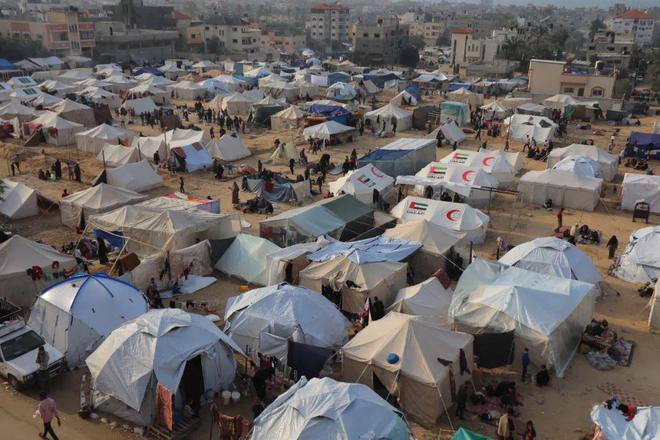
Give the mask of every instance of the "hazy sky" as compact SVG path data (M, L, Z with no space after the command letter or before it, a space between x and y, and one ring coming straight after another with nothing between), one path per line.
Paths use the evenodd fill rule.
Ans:
M603 8L607 8L617 3L624 3L629 7L645 9L651 7L660 7L660 0L636 0L632 1L610 0L528 0L494 0L495 5L499 4L506 5L525 5L529 4L538 5L552 5L571 8L572 7L588 7L597 6ZM474 1L466 0L472 3L478 3L478 1Z

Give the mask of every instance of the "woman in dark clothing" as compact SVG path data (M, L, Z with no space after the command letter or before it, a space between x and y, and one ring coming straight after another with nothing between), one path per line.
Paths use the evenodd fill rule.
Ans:
M616 251L618 247L618 238L614 234L608 241L606 245L608 249L608 257L609 259L613 259Z
M257 371L252 379L258 398L263 402L265 402L267 397L266 392L266 383L274 374L274 367L267 367Z
M532 421L531 420L526 423L526 426L524 432L522 436L522 440L535 440L536 438L536 432Z

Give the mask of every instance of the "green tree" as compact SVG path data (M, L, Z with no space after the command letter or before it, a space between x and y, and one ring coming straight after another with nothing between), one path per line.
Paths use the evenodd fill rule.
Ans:
M656 90L660 90L660 49L656 49L653 53L647 68L647 78L650 79L652 88Z
M425 43L424 38L418 35L414 35L409 37L409 45L414 47L418 49L419 50L423 49L425 47Z
M43 48L39 42L28 40L15 40L0 38L0 53L2 57L12 61L16 61L24 59L28 57L37 57L53 55Z
M401 52L399 58L399 64L403 65L412 69L416 68L420 58L419 56L419 52L417 48L413 46L406 46Z

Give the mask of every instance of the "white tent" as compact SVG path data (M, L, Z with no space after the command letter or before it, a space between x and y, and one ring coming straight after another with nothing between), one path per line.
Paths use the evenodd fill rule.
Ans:
M234 93L230 95L223 98L222 105L222 110L226 110L230 115L238 115L245 116L249 115L251 107L254 101L246 97L240 93Z
M612 180L616 175L618 171L619 160L618 156L609 153L593 145L573 144L566 147L553 149L548 156L547 163L547 167L551 168L558 162L567 157L576 155L581 156L585 156L597 162L601 165L602 172L604 180Z
M105 144L117 145L121 143L121 141L130 141L133 136L130 131L114 127L106 124L102 124L94 128L76 134L76 143L79 150L91 153L99 153Z
M543 106L554 109L558 109L563 111L566 106L574 106L578 103L572 96L564 94L558 94L548 98L543 101Z
M165 64L164 66L157 68L163 73L165 77L171 80L176 80L180 76L186 73L186 70L182 69L178 67L174 64Z
M3 191L0 195L0 215L3 215L12 220L20 219L34 216L38 214L38 195L35 190L19 182L10 181L5 179L0 186L0 191Z
M28 325L45 340L65 355L68 366L72 368L83 365L86 358L110 333L125 322L136 318L149 310L149 306L139 289L123 281L110 277L103 273L90 275L82 274L73 276L46 289L37 299L31 309Z
M207 93L207 88L191 81L183 81L165 87L170 92L174 91L174 97L179 99L190 100L194 100L203 96Z
M105 402L108 410L124 411L123 416L142 425L151 425L156 417L156 389L159 384L176 395L189 361L200 356L204 389L217 392L230 386L235 379L236 363L232 352L242 353L241 349L206 317L176 309L157 309L148 312L114 330L87 359L86 363L92 376L94 390L112 398L118 405L109 405L113 402ZM103 410L104 406L95 400L95 406Z
M266 256L268 271L268 280L267 285L277 284L286 281L287 267L290 263L293 265L292 270L298 269L295 274L291 273L293 280L297 285L297 272L308 265L308 261L306 255L317 251L329 242L324 237L319 237L316 241L305 243L300 243L268 253Z
M44 276L35 279L25 271L34 267L41 268L44 274L72 270L77 264L72 256L59 253L52 247L29 240L20 236L15 235L0 245L0 297L4 297L13 303L21 307L29 307L35 298L42 289L55 282L56 278L49 279Z
M245 82L239 79L232 76L226 75L222 75L212 78L219 82L221 88L230 92L236 92L241 90Z
M62 96L75 90L75 87L67 83L55 80L47 80L41 83L37 86L44 91L50 93L54 93Z
M252 69L244 73L244 76L250 78L257 78L255 79L266 77L272 74L272 73L267 67L263 66L258 66L260 67L255 67Z
M497 188L499 184L497 178L487 173L479 167L469 167L455 163L449 163L431 162L413 176L397 176L396 184L415 185L416 192L421 193L427 185L434 189L434 194L445 192L458 194L465 197L467 203L474 204L486 204L491 196L486 188Z
M456 143L460 143L466 139L466 135L462 130L456 123L455 121L450 121L440 126L434 130L425 137L428 139L437 139L438 133L441 130L445 138L452 144Z
M110 92L98 87L88 87L76 93L76 94L80 96L84 96L88 100L97 104L101 104L108 105L110 109L116 109L121 105L121 101L119 95Z
M280 250L280 247L270 241L263 238L247 234L238 234L232 243L215 265L216 269L228 275L237 277L255 285L266 285L268 280L267 265L266 256L270 253Z
M0 118L5 120L9 120L14 118L18 118L20 122L28 121L34 119L37 115L34 109L13 101L10 101L0 106Z
M350 172L345 176L341 177L335 181L328 184L331 192L337 194L341 191L352 195L365 204L371 204L373 200L373 191L376 190L380 193L381 197L387 197L387 194L392 191L395 179L383 173L370 163L358 169Z
M260 89L263 90L266 95L286 100L286 102L294 102L299 96L300 92L300 88L297 86L295 84L283 81L276 81L270 83L263 86L260 85Z
M125 100L121 107L127 110L133 110L137 116L143 113L149 113L153 112L158 109L155 103L151 97L146 97L142 98Z
M359 263L346 256L342 256L327 261L312 263L300 272L300 285L315 291L320 292L324 286L329 286L336 292L341 292L341 304L342 310L357 313L363 311L367 298L373 301L376 296L388 307L394 299L398 290L406 285L407 263L397 262L389 262Z
M538 273L483 260L477 258L463 273L455 289L450 308L450 319L457 329L476 334L484 332L514 332L515 347L528 347L533 365L539 367L542 363L554 369L559 377L563 376L579 346L584 328L591 321L594 310L595 288L593 284Z
M364 118L376 127L376 132L381 132L383 122L385 122L385 131L389 132L393 130L393 125L392 121L396 119L397 131L405 131L412 128L412 123L413 113L403 109L394 104L391 103L372 111L366 113Z
M65 99L48 108L50 110L66 120L87 126L92 126L96 125L96 121L93 110L89 107L85 105L68 99Z
M137 162L140 160L140 153L136 147L131 146L127 147L120 145L105 144L97 155L96 157L97 161L103 162L107 167L116 167L124 165L128 163Z
M501 157L508 162L513 169L516 174L522 169L523 165L523 161L522 154L518 152L512 152L500 150L480 149L479 152L498 157Z
M607 440L650 440L660 438L660 407L636 407L636 412L632 420L628 420L618 408L609 409L603 405L596 405L591 412L591 420L596 426L594 439ZM620 397L623 403L629 403Z
M51 112L44 111L35 119L29 122L29 133L31 134L35 131L41 129L47 143L53 144L57 146L70 145L74 143L76 133L84 131L84 126L77 123L68 121Z
M160 104L166 104L169 94L164 90L152 85L148 83L141 83L127 91L127 96L131 99L140 98L144 97L149 96L156 102Z
M508 125L509 134L512 139L522 142L534 139L538 143L542 144L553 139L555 133L558 126L551 120L545 117L520 114L514 114L504 120L504 125Z
M145 73L135 78L138 78L144 75L152 75L149 77L142 77L145 79L139 79L150 86L161 88L163 88L174 83L175 82L163 76L149 74Z
M283 142L275 148L269 159L273 165L286 165L288 166L290 159L298 160L299 156L294 143L292 142Z
M341 100L348 100L353 99L357 96L357 92L355 88L350 84L342 82L336 82L327 88L326 95L327 98Z
M421 220L426 220L439 226L454 237L475 243L481 243L485 239L490 219L486 214L466 204L441 201L412 196L408 196L391 209L391 214L398 219L400 223L415 222Z
M303 130L303 135L305 139L313 139L330 140L330 137L353 132L355 131L355 127L347 126L332 120L308 127Z
M660 176L648 175L643 174L625 173L622 185L622 190L621 209L633 211L638 201L643 201L649 204L650 211L653 213L660 213Z
M102 183L81 191L76 192L60 200L60 211L62 224L73 228L80 227L82 218L88 219L89 216L112 210L128 204L133 204L146 199L147 196L125 189Z
M617 277L630 282L641 283L652 282L660 278L660 226L649 226L635 231L630 235L628 245L623 253L619 258L614 273Z
M521 244L508 251L505 255L500 258L499 262L511 266L543 274L590 283L598 286L604 280L588 256L574 245L555 237L542 237Z
M447 93L447 99L456 102L461 102L466 104L470 106L479 106L483 105L484 100L484 96L479 93L475 93L470 91L466 88L462 87L455 91Z
M104 80L109 84L106 88L110 91L114 93L119 93L127 90L137 85L137 81L127 78L120 74L113 74Z
M416 106L418 102L416 98L411 94L405 90L403 91L390 100L389 103L398 106L404 105L403 104L411 106ZM370 80L367 82L373 85ZM375 89L378 90L380 89Z
M494 101L488 104L484 105L480 107L484 112L485 117L492 119L501 120L507 117L512 114L513 110L508 106L498 101Z
M150 137L134 137L131 142L130 146L138 149L141 157L145 158L150 161L153 161L153 157L155 152L159 153L160 160L163 161L167 158L167 149L164 135L157 135Z
M164 136L168 149L171 149L176 147L180 147L196 143L200 143L205 145L211 141L210 134L203 130L185 129L180 129L176 129L165 132Z
M292 338L294 342L326 348L340 348L348 339L348 330L350 323L334 305L320 293L284 283L252 290L228 299L225 310L224 319L226 323L225 332L241 347L248 347L255 357L257 352L276 357L282 362L286 362L287 354L287 339Z
M13 77L8 80L7 84L11 85L15 89L35 87L37 86L37 82L32 78L28 76L16 76L18 77Z
M287 108L275 114L270 117L271 125L272 130L278 130L290 128L298 128L306 114L305 112L294 105L292 105Z
M524 201L542 205L547 199L552 199L554 205L569 208L590 211L594 210L600 198L602 179L586 177L569 171L551 169L542 171L529 171L520 178L518 189Z
M211 140L206 146L206 148L212 157L221 159L229 162L239 160L251 156L251 152L244 144L239 137L226 134L223 137Z
M440 160L440 163L457 163L472 168L479 168L496 178L498 182L505 186L512 186L516 171L514 168L506 159L502 154L492 154L487 150L477 152L468 150L458 149L450 153Z
M185 159L185 170L188 172L194 172L199 170L212 168L213 164L213 159L205 147L201 142L196 142L178 147L170 148L176 155Z
M192 68L197 69L201 69L199 70L204 71L208 69L218 69L219 65L209 60L202 60L192 65Z
M433 321L444 326L448 324L448 312L453 292L451 289L445 289L440 282L437 277L431 277L422 282L399 290L393 303L387 310L411 315L428 317L433 319Z
M425 426L433 426L439 417L447 412L459 387L470 379L474 361L472 352L473 338L470 334L453 332L437 323L431 318L390 312L383 318L371 323L351 339L342 349L342 374L344 380L360 382L374 388L374 377L387 387L389 393L397 398L401 408ZM461 369L462 352L467 360L467 369ZM398 357L396 363L389 360L392 354ZM450 362L449 366L437 359Z
M164 185L163 179L157 174L147 160L143 159L142 161L126 164L116 168L109 168L105 170L106 174L106 180L108 184L133 191L138 192L144 192Z
M299 89L299 97L302 99L310 99L319 96L319 87L311 82L303 80L297 80L293 82Z
M660 333L660 278L655 282L654 292L649 302L649 313L648 324L650 332L657 334Z
M601 165L596 161L586 156L580 156L575 155L571 156L567 156L552 166L552 170L559 170L568 171L574 174L578 174L585 177L592 178L603 178L602 174Z
M40 106L43 108L47 108L57 104L62 101L62 98L45 93L43 93L34 99L29 101L28 105L35 108Z
M255 421L251 440L272 440L275 432L282 439L331 439L336 440L371 439L410 440L412 436L405 420L399 410L393 407L372 390L360 384L337 382L330 378L308 380L304 377L267 407Z

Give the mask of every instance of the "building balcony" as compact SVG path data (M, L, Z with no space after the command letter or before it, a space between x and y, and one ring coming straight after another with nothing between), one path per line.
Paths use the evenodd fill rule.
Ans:
M48 43L47 44L47 48L50 49L69 49L70 47L70 42L68 41L52 41Z
M96 47L96 41L94 40L80 40L80 44L81 48L91 48Z

